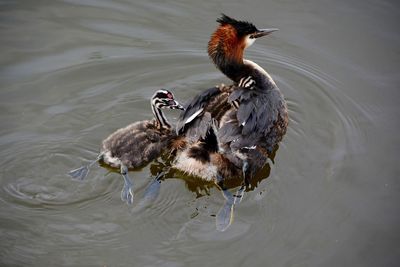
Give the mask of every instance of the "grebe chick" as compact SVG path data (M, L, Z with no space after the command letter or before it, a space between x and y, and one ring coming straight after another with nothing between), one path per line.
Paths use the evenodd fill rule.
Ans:
M133 184L128 175L128 169L142 166L160 156L162 152L170 146L170 142L176 137L175 131L164 115L161 109L178 109L183 110L183 106L178 103L171 92L165 89L162 89L155 92L151 99L151 106L154 117L152 120L146 120L133 123L116 131L106 138L102 143L101 151L96 160L92 162L88 165L69 172L69 175L75 178L83 179L87 176L90 166L100 160L112 167L119 168L124 180L124 187L121 193L121 198L129 204L133 202L133 192L132 190Z

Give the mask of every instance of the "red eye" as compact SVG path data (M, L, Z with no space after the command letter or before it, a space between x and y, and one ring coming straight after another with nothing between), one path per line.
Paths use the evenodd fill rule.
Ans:
M169 99L173 99L173 95L170 93L168 93L167 96Z

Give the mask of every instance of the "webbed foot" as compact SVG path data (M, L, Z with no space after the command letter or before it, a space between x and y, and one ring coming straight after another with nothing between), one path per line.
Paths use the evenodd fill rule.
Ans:
M225 202L223 206L221 207L216 216L216 229L219 231L224 231L229 228L229 227L232 223L234 217L233 212L235 201L235 199L233 195L227 190L223 184L223 177L219 175L217 175L217 184L220 188L222 192Z
M131 204L133 203L133 191L131 186L127 186L125 183L124 186L121 192L121 200L125 202L130 205Z
M159 194L161 186L161 181L165 174L165 172L161 172L157 174L157 175L150 183L146 188L144 194L143 198L140 201L135 208L135 210L141 210L150 206L155 201Z
M234 218L233 207L234 209L234 203L231 201L225 201L224 205L221 207L216 216L216 228L217 230L222 232L229 228L229 227L232 223Z
M83 166L77 169L71 170L72 171L68 172L68 175L75 179L82 180L84 180L88 174L89 172L89 166Z
M89 172L89 168L95 163L102 159L103 157L103 153L104 152L100 153L94 161L92 161L87 165L81 167L77 169L71 170L69 173L68 171L68 175L75 179L81 180L85 179Z
M147 187L144 193L144 198L146 201L147 202L152 202L156 199L159 194L161 181L165 174L165 172L161 172L157 174L157 175L153 180Z
M124 184L123 188L121 192L121 200L127 203L128 204L132 204L133 202L133 195L134 197L133 188L133 183L130 179L128 175L128 168L124 165L121 164L121 175L123 176L124 180Z

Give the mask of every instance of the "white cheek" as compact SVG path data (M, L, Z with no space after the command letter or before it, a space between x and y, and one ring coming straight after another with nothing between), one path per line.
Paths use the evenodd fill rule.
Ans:
M245 43L245 48L246 48L250 46L255 42L255 38L250 38L250 36L246 36Z

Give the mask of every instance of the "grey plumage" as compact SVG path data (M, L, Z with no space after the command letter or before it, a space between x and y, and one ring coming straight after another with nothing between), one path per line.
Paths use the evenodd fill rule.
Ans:
M228 102L238 100L240 104L236 114L230 114L231 118L228 123L222 124L219 133L219 138L224 143L236 140L234 147L239 147L259 145L266 148L273 146L279 142L286 131L287 121L287 108L282 95L277 88L266 90L261 90L257 87L251 90L241 88L234 91L229 97ZM279 129L279 133L273 134L273 128L281 125L283 129Z
M208 89L192 99L187 108L180 118L178 124L178 133L185 136L187 140L195 140L202 137L207 128L207 133L214 132L218 147L217 152L219 160L211 163L225 179L237 173L236 168L242 169L244 177L249 169L251 176L265 164L270 154L286 132L288 121L287 107L283 96L274 82L267 72L254 62L243 59L243 52L256 38L267 35L277 29L259 30L252 24L244 21L238 21L225 15L217 21L221 24L212 35L208 45L208 52L210 57L219 70L234 81L234 85ZM217 127L211 127L213 121L217 123ZM195 158L195 153L188 154ZM185 163L179 163L181 167ZM209 180L211 177L203 177ZM209 150L210 155L213 150ZM186 160L186 156L181 159Z
M155 119L137 122L131 124L114 132L102 142L101 150L97 158L89 164L69 172L69 175L77 179L84 179L87 175L91 166L96 162L101 160L112 167L119 167L122 175L124 176L126 189L123 193L130 193L131 185L127 175L127 169L141 166L153 160L162 154L163 150L168 148L173 140L176 136L175 130L173 130L161 110L165 108L174 109L184 109L174 98L173 94L169 90L161 89L155 92L151 99L151 108Z
M197 140L202 139L209 130L214 131L218 141L219 153L238 169L242 168L243 158L246 158L250 165L252 173L263 167L266 162L268 155L281 140L286 131L288 119L287 118L287 108L282 95L277 88L263 90L257 87L251 89L234 86L223 86L217 91L213 90L213 95L205 92L195 96L179 119L180 130L185 129L184 133L187 139L193 143ZM188 124L184 125L185 119L191 114L195 114L200 107L204 111ZM231 103L237 100L240 104L237 110ZM211 128L213 120L217 125L216 130Z
M164 150L169 150L172 140L177 137L176 133L164 115L161 109L169 108L170 109L184 109L174 98L173 94L167 90L162 89L155 92L151 100L151 108L155 119L136 122L118 130L105 139L102 143L101 151L103 162L113 167L125 166L128 168L134 168L139 167L155 159L161 155Z
M211 100L222 92L216 87L212 87L204 91L192 99L191 101L184 105L185 109L180 115L179 119L176 126L176 130L178 134L181 134L190 127L191 128L199 128L200 126L201 122L199 122L194 118L201 118L206 111L206 107L209 105ZM191 125L196 121L198 125ZM191 117L197 114L194 113L198 113L196 117L192 118ZM203 124L208 122L200 120L203 121ZM191 119L191 120L188 123L188 119Z
M113 167L119 167L120 163L114 159L116 158L129 168L134 168L139 167L155 159L161 155L162 151L168 147L172 139L177 136L176 135L174 130L164 128L160 129L157 126L156 120L145 121L136 122L116 131L104 140L102 144L101 153L104 153L103 161L107 164Z

